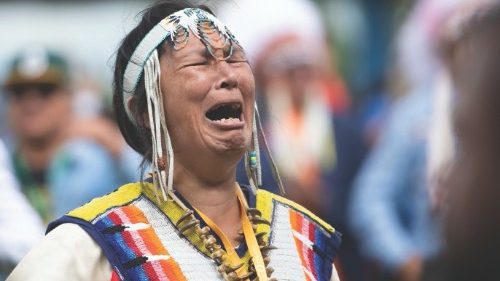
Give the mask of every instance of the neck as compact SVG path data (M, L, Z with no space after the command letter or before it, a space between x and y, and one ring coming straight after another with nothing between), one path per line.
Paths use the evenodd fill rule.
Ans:
M174 187L192 206L206 215L221 229L233 244L238 240L238 232L241 227L239 205L235 189L235 168L224 177L219 177L219 180L215 181L212 179L209 181L198 176L189 169L187 169L180 163L175 162Z
M53 156L57 150L61 142L60 138L56 137L51 138L31 140L21 140L18 148L18 152L27 164L31 170L42 170L48 167Z

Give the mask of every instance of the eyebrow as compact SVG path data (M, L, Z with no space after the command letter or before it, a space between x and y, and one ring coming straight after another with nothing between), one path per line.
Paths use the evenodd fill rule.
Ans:
M206 59L211 59L213 58L210 52L206 46L204 46L189 51L184 54L178 57L179 60L183 60L192 56L198 56L202 57ZM246 57L246 51L245 53L244 49L237 45L233 45L233 48L232 55L237 54L241 54ZM224 48L223 53L224 57L228 56L229 54L230 48L228 47L229 48Z
M240 53L244 55L245 56L247 55L245 51L241 46L235 45L233 48L233 54L238 53Z
M198 48L191 50L180 56L178 58L182 60L193 55L198 55L205 58L211 57L210 53L209 52L206 47L201 47L199 48Z

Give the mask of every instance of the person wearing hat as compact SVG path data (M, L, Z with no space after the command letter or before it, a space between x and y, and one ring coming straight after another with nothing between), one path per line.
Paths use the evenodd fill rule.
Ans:
M73 113L73 97L70 85L70 69L67 61L56 52L42 48L35 47L24 50L14 58L4 86L6 101L8 126L14 140L11 146L13 166L23 192L42 218L46 222L87 201L93 197L109 192L109 185L132 180L125 175L134 173L121 172L117 159L121 157L121 150L112 147L120 146L123 141L114 125L102 120L82 121ZM138 165L138 161L126 161L130 163L134 163Z

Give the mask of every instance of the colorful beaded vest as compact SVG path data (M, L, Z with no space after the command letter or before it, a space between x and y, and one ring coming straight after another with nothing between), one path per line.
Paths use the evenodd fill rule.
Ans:
M70 212L65 216L49 225L48 232L63 223L75 223L81 226L95 241L102 249L113 269L111 280L164 280L175 281L179 280L202 281L223 280L213 259L198 235L194 232L181 231L176 226L185 211L171 201L158 200L152 184L146 183L135 183L126 185L107 195L93 200L85 205ZM302 207L295 203L263 190L258 190L257 196L245 191L249 207L259 210L262 218L271 224L256 224L256 233L265 233L262 237L270 250L268 254L270 266L275 269L271 276L278 280L329 281L332 273L332 263L340 243L340 234L327 224ZM244 264L252 261L249 252L244 242L236 249ZM202 225L206 225L202 218L195 212ZM214 237L220 242L220 237L213 233Z

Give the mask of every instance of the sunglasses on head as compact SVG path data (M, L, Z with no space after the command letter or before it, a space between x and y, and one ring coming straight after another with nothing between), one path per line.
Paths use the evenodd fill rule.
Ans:
M36 95L41 98L47 98L54 94L59 87L59 86L53 84L43 83L38 83L34 84L24 84L14 85L10 86L7 90L7 94L9 98L14 99L22 99L29 95Z

